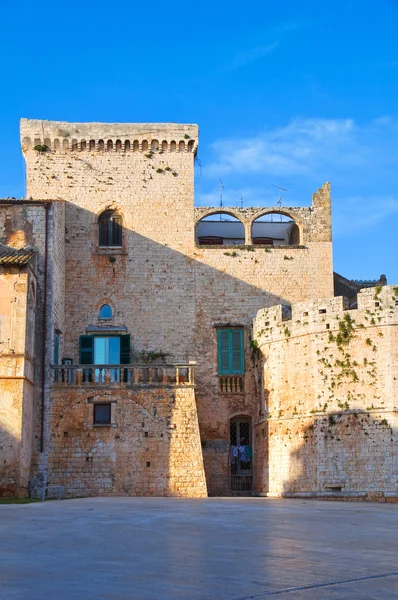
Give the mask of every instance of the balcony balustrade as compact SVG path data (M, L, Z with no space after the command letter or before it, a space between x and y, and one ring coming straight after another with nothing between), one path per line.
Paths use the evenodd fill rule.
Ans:
M154 387L175 387L194 386L194 370L195 362L188 363L160 364L98 365L83 365L79 364L69 365L52 365L53 375L53 386L61 387L80 386L109 386Z
M219 387L219 393L224 394L244 394L244 375L223 375L218 377Z

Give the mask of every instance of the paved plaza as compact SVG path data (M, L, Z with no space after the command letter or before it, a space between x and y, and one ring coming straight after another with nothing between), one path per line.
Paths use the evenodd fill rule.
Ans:
M0 505L0 600L42 600L48 598L60 600L192 600L259 600L276 597L282 600L347 599L398 599L398 505L245 498L235 499L93 498L18 505Z

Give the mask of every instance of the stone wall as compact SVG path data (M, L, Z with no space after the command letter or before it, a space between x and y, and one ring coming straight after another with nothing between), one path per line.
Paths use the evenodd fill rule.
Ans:
M294 302L333 294L330 213L330 191L328 183L314 194L312 207L288 209L300 228L300 245L295 247L261 248L248 246L233 249L197 246L195 242L195 224L209 209L194 209L194 161L198 140L197 125L158 124L75 124L22 120L21 139L27 166L27 195L36 198L62 198L65 202L65 254L66 258L65 307L64 355L78 363L78 338L91 325L99 325L98 310L105 301L114 309L113 325L124 326L131 335L133 353L150 350L168 353L170 360L197 360L196 393L208 482L228 472L229 420L238 413L254 417L253 400L256 390L250 351L250 328L252 318L260 308L283 302ZM219 394L217 367L217 326L230 323L246 327L246 363L245 390L243 394ZM105 249L98 246L98 215L106 209L116 209L123 217L123 246L119 249ZM262 212L258 209L248 209L240 215L246 226Z
M346 300L340 297L293 305L290 315L289 309L278 306L259 311L254 323L257 360L262 367L263 392L258 405L259 422L257 426L256 437L262 451L269 454L268 474L265 462L259 466L257 476L258 492L274 495L308 494L392 499L398 496L398 288L388 286L362 290L358 297L358 310L347 310Z
M203 497L207 496L194 391L193 387L173 387L136 389L118 385L103 388L85 387L54 388L52 393L51 422L52 435L49 453L49 485L63 485L67 496L113 495L146 496L174 496ZM98 402L112 403L112 426L93 426L93 405Z
M0 496L27 496L31 464L32 444L32 420L34 385L34 334L35 322L34 315L35 303L34 299L36 282L33 271L27 266L0 266L0 446L1 450L0 473Z
M25 470L31 473L30 481L31 489L39 493L46 480L46 444L48 440L49 412L49 394L51 379L50 365L53 361L54 351L54 330L64 331L65 274L64 237L64 202L17 200L0 200L0 243L17 248L32 246L37 251L34 269L34 298L32 302L32 309L28 314L29 325L26 331L27 337L21 333L20 343L25 344L30 368L29 383L25 383L17 394L20 404L24 406L24 425L27 437L23 446L30 449L24 455ZM47 265L46 331L45 340L45 379L47 383L44 395L44 427L42 440L42 360L44 316L44 296L46 261Z

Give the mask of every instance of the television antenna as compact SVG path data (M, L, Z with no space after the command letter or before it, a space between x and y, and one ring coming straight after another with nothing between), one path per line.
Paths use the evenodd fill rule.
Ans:
M222 181L219 177L220 199L220 209L224 208L223 207L223 192L224 186ZM220 213L220 221L222 220L222 216Z
M281 186L273 184L269 184L273 187L277 189L278 189L279 194L278 197L277 204L279 208L279 212L281 212L282 201L283 197L283 192L290 192L290 190ZM280 220L282 223L282 214L280 214ZM273 220L273 218L271 214L271 223Z

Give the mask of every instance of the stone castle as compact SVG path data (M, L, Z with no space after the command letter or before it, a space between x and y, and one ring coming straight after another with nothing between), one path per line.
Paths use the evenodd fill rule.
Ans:
M327 182L313 195L311 207L282 209L277 207L225 209L194 207L194 163L198 145L197 125L69 123L22 119L21 140L27 170L26 199L3 199L0 208L0 496L39 496L59 487L65 496L116 495L192 496L244 494L394 500L398 499L398 288L385 285L384 277L372 287L333 274L330 187Z

